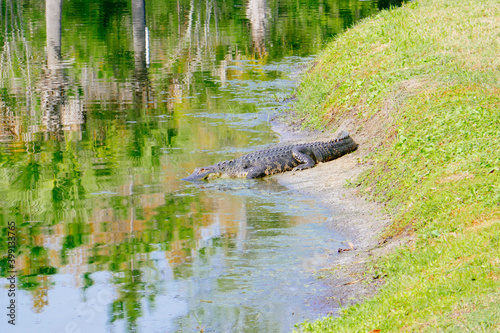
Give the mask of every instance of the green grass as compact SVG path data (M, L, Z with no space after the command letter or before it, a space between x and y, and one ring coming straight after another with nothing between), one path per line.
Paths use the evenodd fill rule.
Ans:
M445 331L500 332L500 200L500 4L493 0L473 1L422 0L380 14L364 21L333 41L320 56L312 69L304 78L298 93L297 116L306 126L318 128L340 123L348 118L354 119L358 132L369 131L368 124L375 119L382 123L383 143L364 160L372 165L355 183L372 199L386 203L393 217L393 225L384 233L385 238L409 232L415 239L412 244L372 263L366 274L367 283L374 271L384 275L386 283L377 295L361 304L344 310L341 318L328 318L300 326L302 331L365 332L375 329L385 331Z

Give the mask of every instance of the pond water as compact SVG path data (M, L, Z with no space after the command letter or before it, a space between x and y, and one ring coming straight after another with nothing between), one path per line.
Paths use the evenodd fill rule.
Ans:
M326 226L330 212L269 179L259 180L221 180L199 185L180 181L197 167L230 159L280 140L268 119L284 105L283 100L294 92L297 75L328 40L356 21L397 2L393 1L307 0L192 0L158 1L118 0L34 1L0 0L0 284L1 332L286 332L305 319L315 319L333 310L319 301L328 289L313 274L329 260L344 239ZM15 303L15 327L8 322L6 306ZM15 275L14 296L9 293L11 275Z

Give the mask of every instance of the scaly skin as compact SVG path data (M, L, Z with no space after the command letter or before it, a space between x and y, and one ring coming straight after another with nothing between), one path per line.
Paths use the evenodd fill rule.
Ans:
M340 157L357 149L357 145L350 136L348 132L342 132L337 139L326 141L320 141L265 149L247 154L233 160L225 161L206 167L196 168L192 174L182 180L194 181L212 178L241 178L245 177L248 179L258 178L282 172L291 171L302 170L314 167L318 162L326 162Z

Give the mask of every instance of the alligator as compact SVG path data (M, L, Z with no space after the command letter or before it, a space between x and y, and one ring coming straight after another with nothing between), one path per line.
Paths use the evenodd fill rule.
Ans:
M192 174L182 180L195 181L204 180L212 178L244 178L251 179L263 177L281 172L302 170L314 167L319 162L326 162L340 157L357 149L358 146L350 136L348 132L344 131L337 138L326 141L320 141L305 143L301 143L275 147L265 149L247 154L232 160L220 162L210 166L196 168Z

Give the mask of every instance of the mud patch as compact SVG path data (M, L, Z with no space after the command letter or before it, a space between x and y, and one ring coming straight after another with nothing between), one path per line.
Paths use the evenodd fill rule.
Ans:
M410 241L409 237L403 236L396 239L384 240L380 236L390 223L390 216L383 212L383 205L374 202L370 202L359 196L357 188L352 188L345 186L354 180L369 166L363 165L358 161L374 146L365 144L356 151L339 159L326 163L322 163L311 169L301 171L284 173L273 176L279 183L291 189L312 197L318 202L329 209L331 215L328 221L331 229L345 237L345 247L340 249L338 255L331 256L331 260L327 266L317 271L318 278L323 279L330 287L330 294L325 296L319 301L331 309L330 314L336 315L339 308L355 304L374 294L383 282L383 277L368 274L366 263L390 251L401 244ZM284 140L290 140L296 137L298 141L331 138L337 136L316 132L296 132L281 125L274 128L281 133ZM356 142L366 143L368 139L359 137L351 131L351 135ZM345 126L338 129L337 134L346 129Z

